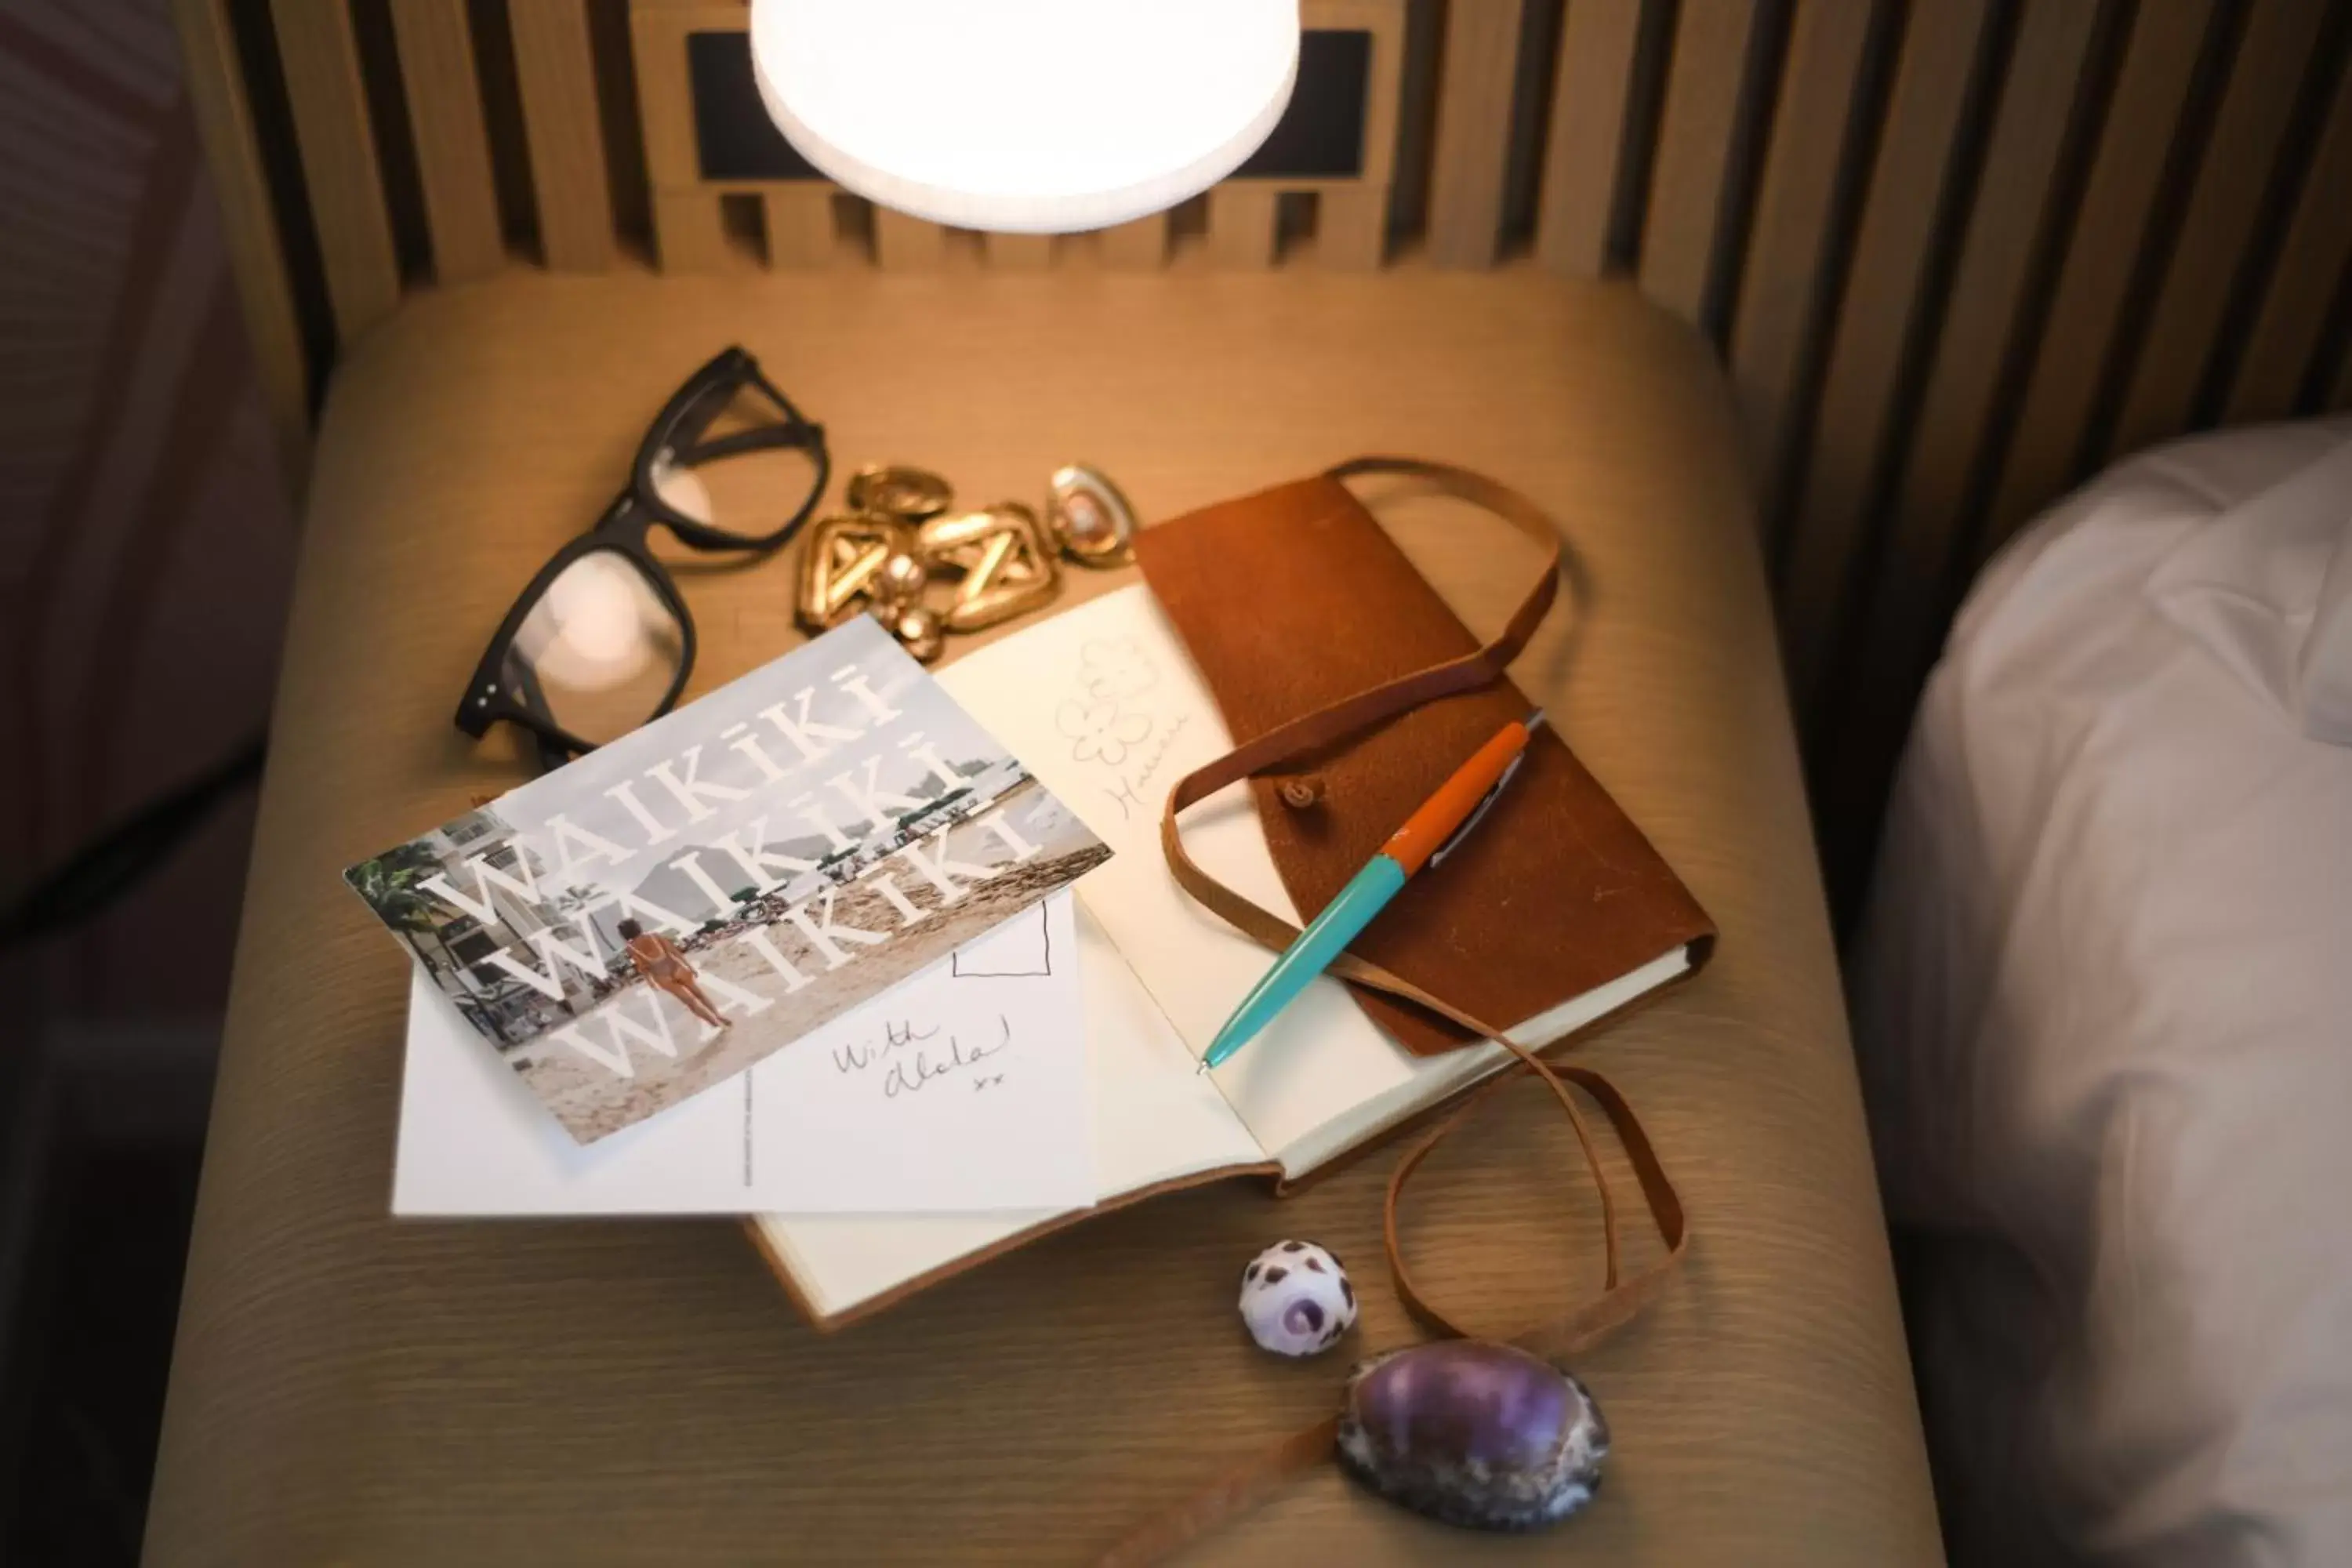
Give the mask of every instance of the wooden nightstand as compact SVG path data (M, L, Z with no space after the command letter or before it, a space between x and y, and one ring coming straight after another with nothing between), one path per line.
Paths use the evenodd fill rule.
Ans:
M1624 289L1519 276L1181 275L501 279L425 296L357 344L338 374L324 417L147 1545L152 1562L1078 1562L1257 1446L1326 1410L1344 1369L1262 1357L1235 1329L1230 1290L1238 1262L1277 1235L1310 1236L1364 1263L1364 1345L1401 1343L1412 1331L1375 1266L1383 1153L1282 1205L1241 1186L1151 1202L1025 1248L833 1338L811 1332L730 1223L397 1224L386 1215L407 967L338 879L341 867L522 777L512 752L464 741L448 713L487 634L529 570L606 502L649 414L687 369L737 340L829 431L836 462L916 460L977 497L1033 494L1062 461L1100 463L1156 518L1372 450L1420 454L1480 468L1521 487L1561 521L1590 586L1591 618L1573 651L1552 625L1515 671L1721 923L1719 955L1695 984L1589 1046L1641 1106L1694 1215L1690 1266L1662 1303L1581 1366L1616 1427L1617 1457L1593 1510L1543 1541L1487 1541L1426 1525L1320 1474L1198 1549L1201 1561L1915 1563L1938 1558L1935 1518L1736 425L1722 381L1697 337ZM1409 1215L1431 1285L1505 1332L1591 1289L1599 1219L1555 1118L1527 1093L1430 1172ZM696 689L724 682L791 642L791 564L688 576L704 640ZM1474 627L1486 627L1525 571L1439 506L1381 514ZM1081 574L1076 593L1129 580Z

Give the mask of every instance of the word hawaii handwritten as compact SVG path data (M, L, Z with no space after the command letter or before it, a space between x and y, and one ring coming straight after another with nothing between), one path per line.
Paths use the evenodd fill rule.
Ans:
M1126 820L1152 810L1144 792L1187 727L1190 715L1160 713L1146 699L1160 681L1160 670L1133 637L1090 639L1081 647L1078 670L1070 694L1056 710L1056 727L1070 742L1074 763L1094 764L1111 774L1110 782L1099 786Z

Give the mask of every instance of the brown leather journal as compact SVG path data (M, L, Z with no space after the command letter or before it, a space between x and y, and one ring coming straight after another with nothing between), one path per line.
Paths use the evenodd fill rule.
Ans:
M1715 936L1706 913L1554 731L1543 730L1517 775L1452 854L1425 868L1336 964L1375 1024L1417 1056L1433 1057L1494 1037L1485 1057L1422 1063L1402 1085L1360 1098L1345 1074L1327 1116L1284 1142L1261 1136L1246 1092L1226 1089L1239 1146L1165 1179L1111 1183L1094 1206L983 1240L919 1251L920 1268L893 1267L887 1287L827 1296L811 1287L823 1268L788 1217L755 1218L751 1233L795 1300L820 1328L835 1328L1054 1230L1157 1194L1247 1173L1274 1178L1277 1192L1453 1110L1398 1166L1390 1199L1423 1154L1513 1069L1544 1077L1573 1123L1597 1184L1604 1180L1569 1086L1601 1108L1633 1161L1668 1253L1641 1277L1621 1279L1614 1218L1609 1222L1607 1290L1570 1327L1585 1334L1632 1313L1679 1256L1685 1235L1679 1208L1632 1110L1599 1074L1580 1067L1545 1068L1529 1054L1598 1026L1699 967ZM1233 751L1193 754L1160 824L1168 872L1185 892L1255 942L1278 948L1294 929L1206 877L1183 847L1178 814L1231 782L1248 778L1275 869L1300 911L1318 910L1464 758L1532 705L1501 673L1553 605L1559 541L1550 522L1515 492L1464 471L1401 460L1364 459L1350 469L1412 474L1482 504L1544 545L1549 563L1503 631L1482 645L1335 475L1285 485L1144 530L1136 546L1169 659L1191 659L1230 735ZM1037 651L1020 650L1020 634L982 656L1054 665L1055 640L1094 636L1089 616L1121 608L1105 598L1047 629ZM1397 1287L1418 1316L1446 1324L1412 1292L1397 1257ZM1196 1082L1179 1047L1182 1085Z
M1537 1019L1684 946L1696 971L1715 937L1710 919L1628 817L1549 726L1538 733L1520 773L1444 860L1426 868L1354 943L1351 951L1471 1015L1547 1039ZM1237 747L1356 693L1475 652L1480 644L1340 480L1321 475L1225 502L1143 531L1136 547L1146 577L1221 708ZM1466 756L1534 706L1507 678L1407 710L1250 783L1281 880L1302 912L1321 909ZM1356 985L1357 999L1391 1037L1419 1056L1454 1049L1476 1038L1470 1029L1392 994Z

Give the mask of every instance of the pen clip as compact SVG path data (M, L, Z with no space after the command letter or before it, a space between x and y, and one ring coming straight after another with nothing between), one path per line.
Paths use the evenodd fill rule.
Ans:
M1443 862L1466 837L1491 808L1525 761L1525 752L1514 758L1462 822L1429 857L1427 865L1433 867Z
M1524 748L1513 758L1467 816L1430 856L1425 865L1435 866L1450 855L1487 813L1526 760L1527 752ZM1538 707L1521 721L1530 740L1547 721L1544 710Z

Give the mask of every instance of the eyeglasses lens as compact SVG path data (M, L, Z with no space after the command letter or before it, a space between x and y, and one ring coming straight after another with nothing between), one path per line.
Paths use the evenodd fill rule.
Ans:
M761 433L778 431L785 420L774 405L752 387L714 390L705 405L689 411L677 443L658 453L653 467L654 488L663 500L689 519L748 540L771 535L802 512L823 478L815 453L805 446L762 443Z
M686 642L679 621L636 563L618 552L600 550L583 555L564 569L531 605L507 654L500 679L518 700L581 740L601 746L654 718L684 661Z

